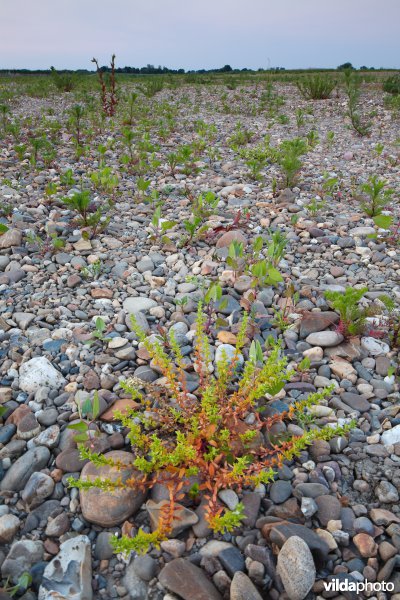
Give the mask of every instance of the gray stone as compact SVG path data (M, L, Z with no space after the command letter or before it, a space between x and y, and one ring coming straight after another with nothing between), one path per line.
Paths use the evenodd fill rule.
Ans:
M230 600L262 600L262 596L261 596L252 582L248 576L244 572L237 571L234 575L232 581L230 589Z
M43 543L40 541L22 540L24 541L18 541L13 544L8 554L1 567L2 576L5 578L9 577L11 582L16 583L19 577L25 572L29 572L32 565L42 560L44 552Z
M50 450L42 445L23 454L9 469L0 484L0 490L5 491L3 490L19 491L23 489L33 473L40 470L46 466L50 457Z
M22 492L21 497L29 509L35 508L41 504L47 498L53 493L55 484L52 478L44 473L40 472L34 472L30 477Z
M336 346L342 342L344 338L339 332L326 330L326 331L314 332L307 336L306 342L313 346L328 347L332 347Z
M13 538L20 526L20 519L16 516L12 514L5 514L0 516L0 544L8 543L13 540Z
M287 594L291 600L303 600L311 589L315 582L316 570L312 555L308 546L304 540L296 536L292 536L283 545L279 553L277 563L277 571L281 579Z
M400 443L400 424L398 425L397 425L391 429L384 431L381 436L381 440L382 442L385 446L392 445Z
M221 595L207 577L203 570L183 558L177 558L166 564L159 575L159 581L163 587L177 595L184 600L221 600Z
M289 481L284 481L278 480L272 484L269 493L270 498L274 504L279 504L285 502L291 495L292 491L292 487Z
M151 308L158 306L157 302L153 299L141 297L129 297L124 300L123 304L123 308L125 312L129 314L134 314L143 311L147 311Z
M399 495L394 485L387 481L382 480L375 489L375 494L377 495L378 499L381 503L397 503L399 499Z

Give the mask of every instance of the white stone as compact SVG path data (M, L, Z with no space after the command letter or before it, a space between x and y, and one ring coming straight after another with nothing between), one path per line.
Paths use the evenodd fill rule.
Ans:
M40 387L45 386L51 389L57 389L64 385L65 385L65 379L52 365L46 357L35 357L21 365L19 372L19 381L20 389L28 393L35 393Z
M132 314L142 311L146 311L153 307L157 306L157 302L153 299L142 297L129 297L124 300L123 304L123 308L127 313Z
M44 571L42 583L39 589L38 600L77 600L92 600L93 596L91 581L92 577L91 550L91 545L88 537L83 535L69 539L61 544L60 550L56 557L47 565Z
M400 425L397 425L391 429L387 430L383 433L382 432L381 439L382 443L386 446L393 445L399 443L400 443Z
M371 356L377 356L387 354L390 350L389 346L385 343L372 337L363 337L361 340L361 347L368 352Z

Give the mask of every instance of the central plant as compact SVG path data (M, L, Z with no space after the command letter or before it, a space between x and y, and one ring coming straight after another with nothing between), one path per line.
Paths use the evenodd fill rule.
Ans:
M144 398L131 380L121 384L135 399L143 402L140 408L125 415L114 413L129 430L128 437L133 450L132 465L141 474L123 483L98 478L93 481L72 481L71 485L84 489L95 487L110 491L127 486L143 491L150 489L156 484L161 484L168 489L169 499L162 507L157 529L150 534L140 530L135 537L114 538L115 551L146 552L151 544L157 545L172 533L174 519L178 519L179 501L186 497L201 499L205 506L205 518L213 531L223 533L238 527L245 516L243 504L239 503L234 510L229 510L219 502L218 491L229 488L240 492L244 487L253 488L261 483L267 484L274 480L275 470L286 460L290 460L316 439L329 439L336 435L341 435L350 429L350 425L342 428L328 426L307 431L300 437L288 437L280 442L268 440L268 431L276 423L301 417L309 407L330 393L330 389L310 394L307 399L294 402L286 412L263 418L262 413L266 397L271 398L277 395L290 377L286 358L282 356L279 343L275 343L266 359L259 342L253 341L250 346L248 359L244 361L241 351L245 345L249 319L247 314L243 317L233 355L222 354L214 372L209 341L205 331L205 317L200 303L197 318L194 351L194 368L199 378L199 386L193 395L187 390L185 363L178 343L172 333L166 343L150 341L132 317L133 330L148 352L155 367L161 371L167 383L165 390L151 386L153 396ZM88 458L97 466L120 467L113 460L93 452L82 444L81 449L82 457ZM190 487L189 480L198 482Z

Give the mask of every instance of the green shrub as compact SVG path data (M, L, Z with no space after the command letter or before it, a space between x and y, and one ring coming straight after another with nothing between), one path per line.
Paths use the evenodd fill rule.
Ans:
M297 84L299 90L303 97L308 100L313 99L311 100L325 99L329 98L336 85L336 81L329 76L316 74L317 75L304 76L306 77L300 79Z
M273 397L282 390L291 373L287 368L287 359L282 354L279 344L275 344L267 357L258 342L252 342L248 351L248 359L243 361L242 354L248 333L249 317L245 315L238 333L236 347L232 356L223 355L213 372L209 341L205 331L206 318L200 303L197 317L194 356L194 368L199 377L199 386L194 395L187 392L185 362L177 342L172 334L162 343L149 340L132 317L133 330L166 380L166 387L157 391L154 386L147 386L152 393L144 398L137 388L135 379L122 384L142 406L126 415L116 415L129 430L128 437L133 450L132 465L140 474L137 478L133 477L124 484L99 478L93 481L70 480L70 485L82 489L97 487L108 491L125 486L142 491L150 489L156 484L162 484L168 489L169 499L162 508L157 529L149 534L140 529L135 537L114 538L113 545L116 552L146 552L151 544L157 546L171 534L174 516L179 508L178 502L186 496L189 500L196 496L205 502L205 518L214 532L225 533L239 526L244 517L244 507L240 502L234 510L229 510L220 503L217 493L223 489L242 489L273 481L275 472L286 460L290 460L316 439L328 440L349 430L352 424L338 429L329 425L304 431L301 436L269 441L268 432L273 423L280 421L290 421L307 412L309 407L329 394L330 388L310 395L305 399L293 402L287 412L271 417L263 417L260 411L265 403L265 397ZM93 453L81 444L81 456L88 458L97 466L108 465L119 468L113 461L100 454ZM189 478L196 478L196 483L187 491Z
M397 74L390 76L384 81L383 86L383 90L388 93L394 95L399 95L400 93L400 73L397 73Z

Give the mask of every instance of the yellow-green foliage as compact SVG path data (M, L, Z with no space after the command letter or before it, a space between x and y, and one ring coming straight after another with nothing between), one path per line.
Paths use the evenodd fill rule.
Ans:
M250 349L249 357L239 371L241 353L247 340L248 316L244 316L240 329L233 358L223 357L213 374L210 346L205 330L205 317L200 304L198 311L194 351L194 365L199 378L199 386L194 395L189 393L186 386L184 363L180 348L172 334L169 338L168 349L159 342L151 342L132 318L132 328L167 381L167 387L159 393L152 388L153 397L143 398L135 386L129 380L123 385L142 406L128 414L115 415L129 431L129 440L132 446L132 465L142 474L137 479L133 478L124 484L96 480L92 482L72 481L71 485L85 489L91 486L112 490L119 485L128 485L145 491L159 482L168 488L170 500L161 511L158 529L150 534L140 531L135 538L114 538L115 551L130 552L145 552L151 544L157 545L170 534L177 505L185 493L192 499L193 491L183 492L189 477L197 477L196 492L206 503L205 515L210 527L216 532L233 531L244 518L243 504L239 504L232 512L219 504L218 493L221 489L232 488L240 492L243 487L252 487L273 481L275 471L286 459L290 460L315 439L326 439L345 433L348 428L326 427L305 432L301 437L287 439L273 445L265 442L261 433L279 421L294 419L330 393L330 389L311 394L305 400L294 403L286 413L263 419L259 410L265 403L265 396L272 397L279 393L292 373L286 369L287 362L278 343L272 349L266 357L260 349ZM82 447L82 456L91 459L95 465L115 464L100 454L94 454ZM244 419L253 414L252 424L247 424Z

